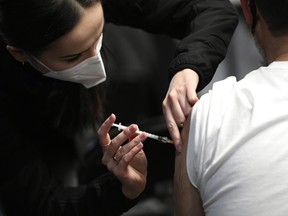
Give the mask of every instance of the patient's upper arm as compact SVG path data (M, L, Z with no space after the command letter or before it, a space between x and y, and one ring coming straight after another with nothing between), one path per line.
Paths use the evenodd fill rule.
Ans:
M189 129L190 117L189 117L182 131L183 149L181 153L176 153L175 163L174 184L174 210L175 216L204 216L201 199L197 189L190 183L187 172L186 161L187 147L188 135Z

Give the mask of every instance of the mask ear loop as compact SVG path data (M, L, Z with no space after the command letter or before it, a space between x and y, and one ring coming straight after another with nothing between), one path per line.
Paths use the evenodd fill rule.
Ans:
M257 25L257 20L256 9L255 0L250 0L249 3L250 10L252 15L252 20L253 18L251 28L252 35L253 34L255 33L256 23Z

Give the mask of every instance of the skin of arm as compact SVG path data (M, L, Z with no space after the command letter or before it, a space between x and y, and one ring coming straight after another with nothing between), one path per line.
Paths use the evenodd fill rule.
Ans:
M198 190L190 183L187 172L186 160L188 139L190 122L190 115L189 115L182 131L181 134L184 144L182 152L176 152L175 162L174 183L174 216L205 216L204 211L202 206L202 202Z

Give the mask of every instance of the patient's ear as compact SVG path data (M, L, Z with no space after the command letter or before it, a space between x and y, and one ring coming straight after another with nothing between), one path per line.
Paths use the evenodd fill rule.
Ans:
M24 50L10 45L7 45L6 48L11 55L18 61L23 63L23 62L27 61L27 60L29 57L25 52Z
M243 14L248 25L252 25L253 19L253 17L249 3L250 4L251 4L249 0L240 0L243 13Z

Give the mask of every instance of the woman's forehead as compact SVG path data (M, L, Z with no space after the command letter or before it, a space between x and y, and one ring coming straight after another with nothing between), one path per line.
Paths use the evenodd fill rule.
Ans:
M52 43L49 47L45 52L48 52L54 55L60 56L71 55L83 52L94 44L95 44L98 39L103 31L104 21L103 12L101 4L97 2L97 4L91 7L84 10L79 21L75 27L69 32Z

